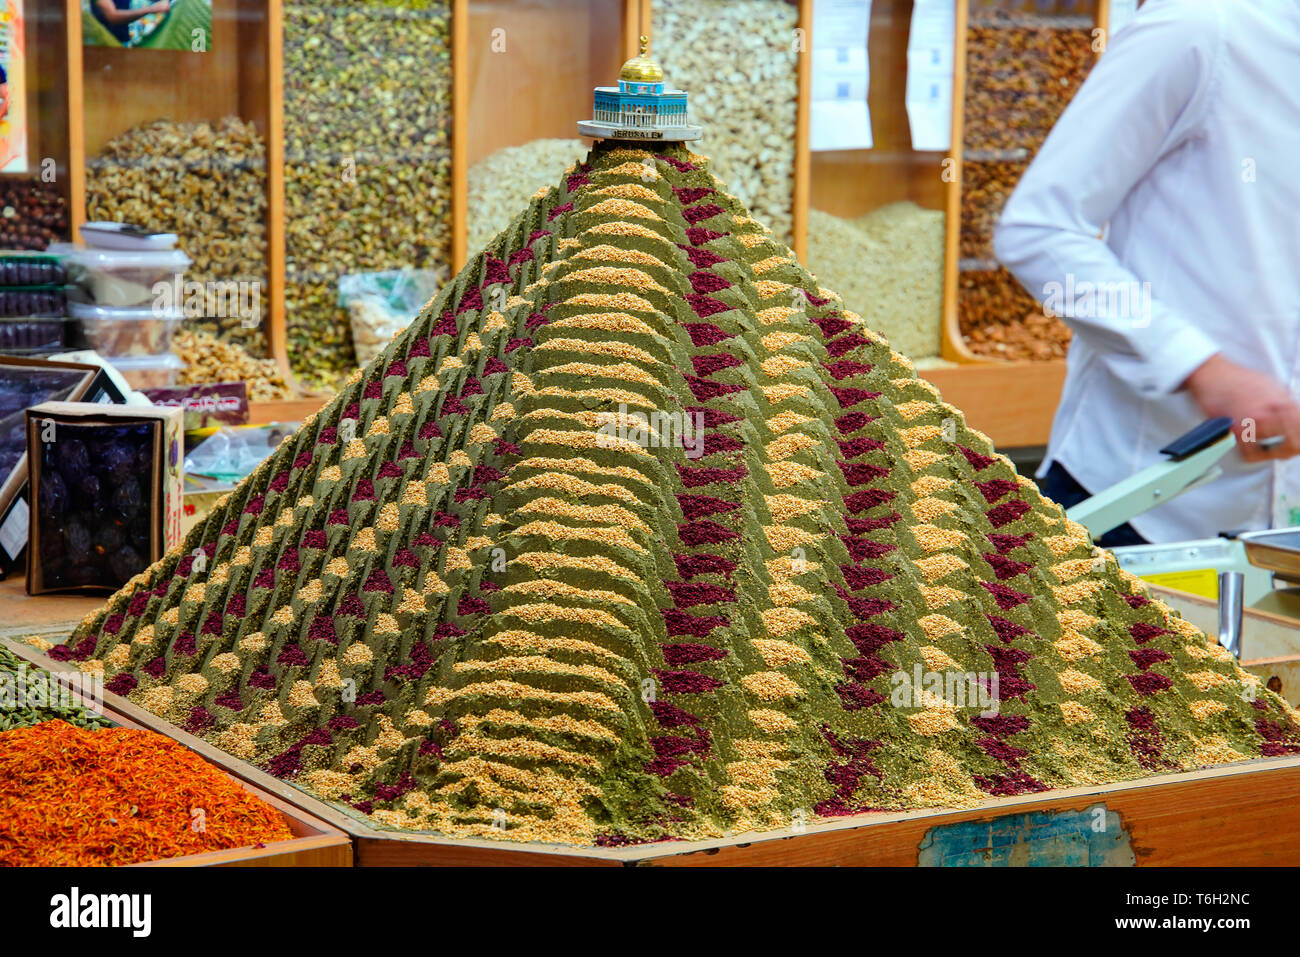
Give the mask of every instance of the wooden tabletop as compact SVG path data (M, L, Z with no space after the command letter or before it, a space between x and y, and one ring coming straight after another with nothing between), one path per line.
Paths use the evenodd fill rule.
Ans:
M0 636L11 636L57 632L69 633L86 615L99 609L107 601L108 594L90 595L72 592L30 596L26 593L24 576L20 570L0 583Z

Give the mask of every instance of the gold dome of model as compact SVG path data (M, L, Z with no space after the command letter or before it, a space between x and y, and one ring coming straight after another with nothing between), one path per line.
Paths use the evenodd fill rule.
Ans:
M628 82L645 82L656 83L663 82L664 76L662 69L648 54L648 38L642 34L640 38L640 52L637 56L626 61L620 70L619 79Z

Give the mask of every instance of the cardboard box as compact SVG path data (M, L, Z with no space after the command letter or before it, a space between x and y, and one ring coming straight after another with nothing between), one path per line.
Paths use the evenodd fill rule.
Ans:
M32 516L29 524L27 590L30 595L69 590L115 590L131 576L144 569L181 541L183 462L181 431L184 413L179 408L118 406L70 402L47 402L27 410L27 441ZM43 543L44 535L58 538ZM44 483L45 471L53 472Z
M0 419L0 577L4 576L17 562L26 548L28 533L29 504L26 493L27 477L24 407L9 409L4 402L7 386L20 390L35 401L22 400L28 404L58 400L75 402L122 403L124 398L103 369L94 365L14 356L0 355ZM18 431L18 447L10 450L11 432ZM19 453L16 461L6 450ZM45 380L39 388L35 383L36 379Z

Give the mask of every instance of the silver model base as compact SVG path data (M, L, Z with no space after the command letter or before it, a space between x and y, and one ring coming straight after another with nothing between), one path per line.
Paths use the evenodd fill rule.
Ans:
M591 120L577 122L579 133L584 136L601 139L640 140L658 142L684 142L698 139L703 135L702 127L691 125L680 127L629 127Z

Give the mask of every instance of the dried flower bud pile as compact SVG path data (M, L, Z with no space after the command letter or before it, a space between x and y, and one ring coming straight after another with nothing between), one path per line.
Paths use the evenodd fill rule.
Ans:
M254 358L237 344L220 340L206 333L181 329L172 339L172 350L186 363L178 377L178 385L196 385L229 382L246 382L249 401L270 401L293 398L294 391L275 360Z
M282 815L249 793L239 783L179 744L154 732L117 728L82 730L62 721L49 721L29 727L0 733L0 866L88 866L125 865L286 840L293 837Z
M285 83L286 298L288 350L295 374L309 384L334 384L356 366L348 315L338 301L338 278L344 273L409 267L450 272L451 79L450 4L447 0L369 0L350 4L287 3L284 10Z
M608 142L524 209L335 400L310 419L161 561L136 578L50 655L104 671L108 689L379 828L596 846L706 836L887 809L974 806L986 798L1134 778L1238 758L1300 752L1295 714L1213 642L1154 599L1009 463L833 293L824 289L730 196L704 159L676 145L654 152ZM991 701L953 700L956 679Z
M89 165L86 181L88 219L126 222L152 230L176 233L179 246L193 261L184 279L202 283L260 283L262 317L267 315L266 148L255 125L231 115L216 123L180 123L162 119L130 130L112 139ZM241 315L227 313L212 294L204 317L190 317L194 326L234 340L258 355L267 352L262 327L245 327Z

